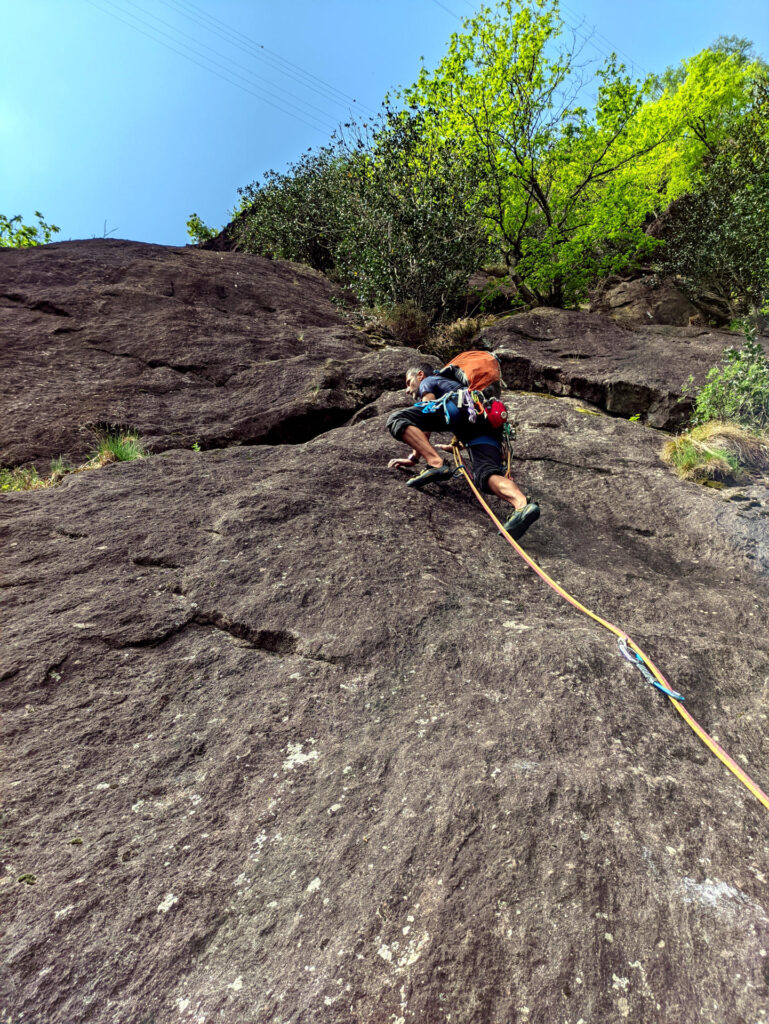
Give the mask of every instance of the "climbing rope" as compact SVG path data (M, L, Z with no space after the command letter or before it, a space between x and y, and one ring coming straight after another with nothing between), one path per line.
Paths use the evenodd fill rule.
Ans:
M618 637L622 648L635 655L635 661L655 680L655 684L667 697L681 716L701 740L759 801L769 811L769 797L743 770L728 754L697 722L683 705L681 695L674 690L656 666L627 633L602 618L575 599L545 572L537 564L509 534L476 487L463 461L458 440L453 438L451 445L457 471L464 477L476 498L505 539L544 582L569 603Z

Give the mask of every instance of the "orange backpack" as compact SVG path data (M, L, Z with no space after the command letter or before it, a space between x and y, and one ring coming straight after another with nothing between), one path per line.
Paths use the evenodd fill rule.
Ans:
M461 353L453 358L449 364L440 371L441 375L455 380L464 387L480 391L501 380L501 369L498 359L493 353L486 351L469 351Z

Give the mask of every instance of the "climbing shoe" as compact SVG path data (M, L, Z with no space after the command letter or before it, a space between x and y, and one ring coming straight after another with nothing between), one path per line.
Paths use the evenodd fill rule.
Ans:
M533 502L529 502L521 509L516 511L504 524L504 528L514 540L520 539L527 530L540 516L540 510L539 505Z
M406 483L407 486L420 489L430 482L435 482L448 479L452 476L454 471L452 467L445 463L440 467L426 467L423 471L409 479Z

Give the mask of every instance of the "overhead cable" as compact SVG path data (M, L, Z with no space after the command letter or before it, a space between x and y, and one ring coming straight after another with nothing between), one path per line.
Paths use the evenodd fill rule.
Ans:
M217 50L155 14L140 5L133 0L122 0L126 3L152 18L168 28L173 32L193 41L196 45L201 46L227 61L226 68L235 67L240 68L251 77L267 83L269 87L274 84L271 80L253 71L245 65L231 59L229 55ZM334 117L326 109L319 107L297 95L290 92L286 94L325 117L329 116ZM278 95L282 98L285 91ZM112 4L113 0L106 0ZM132 18L138 16L131 14Z
M562 21L585 43L590 45L606 59L611 59L612 55L620 54L628 61L633 69L637 68L645 74L649 73L628 55L615 46L604 36L593 27L590 35L582 31L579 24L574 24L561 14ZM580 15L561 1L560 6L579 21ZM463 20L438 0L432 1L459 20ZM476 14L477 7L469 0L463 0L466 6ZM602 40L601 46L592 37L594 36ZM604 48L608 46L609 50Z
M597 30L595 26L592 26L591 30L594 35L610 48L610 51L615 53L625 58L633 69L637 68L646 75L649 75L648 71L628 54L612 44L608 38ZM575 18L579 19L580 15L562 1L561 6Z
M375 115L375 111L348 94L301 66L294 63L220 19L215 17L187 0L159 0L163 4L184 15L218 36L268 64L272 68L321 94L325 92L327 96L337 102L343 101Z
M326 135L334 129L328 125L322 124L315 118L312 122L308 119L311 115L301 116L288 109L286 105L282 105L265 96L263 91L258 92L248 88L232 78L215 70L210 65L223 66L200 53L196 54L209 63L204 63L192 57L159 38L154 27L123 10L122 13L126 14L150 28L152 32L147 32L132 21L127 21L112 11L102 7L94 0L86 0L91 6L125 24L201 68L268 104L281 112ZM196 53L192 48L181 42L173 40L186 49ZM100 0L114 6L113 0ZM236 77L248 81L244 76L234 73ZM162 34L168 36L167 32Z

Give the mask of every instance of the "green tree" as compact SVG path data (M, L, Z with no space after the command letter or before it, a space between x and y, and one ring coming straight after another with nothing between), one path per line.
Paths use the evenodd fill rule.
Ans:
M193 243L196 244L216 237L219 233L217 230L206 225L197 213L191 213L186 222L187 232Z
M707 374L705 384L697 389L691 377L682 389L684 393L694 396L695 407L692 419L693 424L703 424L714 420L736 422L744 426L766 430L769 426L769 360L757 336L755 325L748 323L745 327L745 339L742 348L728 347L724 352L722 365L711 368Z
M233 225L238 248L274 258L287 259L305 263L325 273L336 267L337 251L350 219L349 203L351 195L349 167L350 157L344 144L335 140L329 145L307 152L285 172L267 171L262 182L255 182L238 190L241 196L240 208Z
M35 210L35 216L38 221L37 225L23 224L21 214L10 218L0 214L0 247L26 248L51 242L53 235L61 230L58 226L46 222L41 212Z
M750 101L747 109L732 111L727 108L719 139L711 139L696 184L671 208L669 225L664 234L666 244L656 258L660 271L678 276L684 288L694 295L708 293L718 301L726 319L733 319L763 307L769 298L769 68L757 62L752 66Z
M363 302L393 305L413 303L433 321L454 304L467 285L468 277L489 255L489 245L476 202L481 182L479 166L467 158L457 138L442 139L425 132L424 117L418 113L389 111L368 140L358 134L349 150L348 180L351 191L351 219L338 248L338 265L355 292Z
M511 278L526 301L562 305L583 291L591 269L593 208L616 172L660 144L665 127L648 124L628 145L629 131L643 104L644 89L629 80L612 59L598 71L598 101L591 117L579 99L584 82L580 75L580 56L576 44L561 43L564 27L556 0L532 0L526 5L504 0L494 8L482 8L451 40L447 53L434 72L423 69L416 84L402 92L403 101L424 112L429 132L462 140L467 157L483 169L482 207L489 234L509 268ZM626 248L626 221L611 222L606 215L598 218L603 239L622 234L621 248Z
M400 94L405 103L424 114L427 133L462 140L467 157L483 169L482 207L490 238L499 249L522 296L530 302L564 305L581 299L591 278L624 268L650 253L657 243L643 231L648 217L691 188L705 155L718 147L731 116L745 106L749 89L749 65L740 54L706 51L686 64L672 82L632 81L613 57L595 70L597 99L591 111L582 102L586 82L578 45L566 38L557 0L502 0L493 8L482 8L451 40L447 54L433 72L423 69L416 83Z
M268 171L263 182L241 189L242 206L230 231L243 249L307 263L344 281L368 304L415 303L435 320L461 295L468 275L488 259L504 261L522 302L563 306L578 303L597 277L658 258L689 281L721 279L727 293L755 296L769 233L761 227L765 178L760 156L769 118L756 97L765 67L745 40L729 37L657 77L633 81L613 57L589 71L576 40L565 31L557 0L501 0L465 21L435 71L423 68L416 83L397 94L395 106L372 125L349 125L326 146L306 154L284 173ZM676 199L686 196L702 199L678 234L660 236L649 229ZM719 219L725 221L718 248L712 245ZM589 106L585 100L591 81L597 95ZM738 194L729 195L729 181L739 181Z
M242 189L243 211L236 220L237 245L244 250L304 262L324 272L334 272L364 303L389 305L412 303L434 320L455 301L490 249L476 205L481 173L455 138L443 140L425 134L423 116L406 111L389 111L373 125L348 124L332 144L306 154L285 173L267 172L265 180Z

